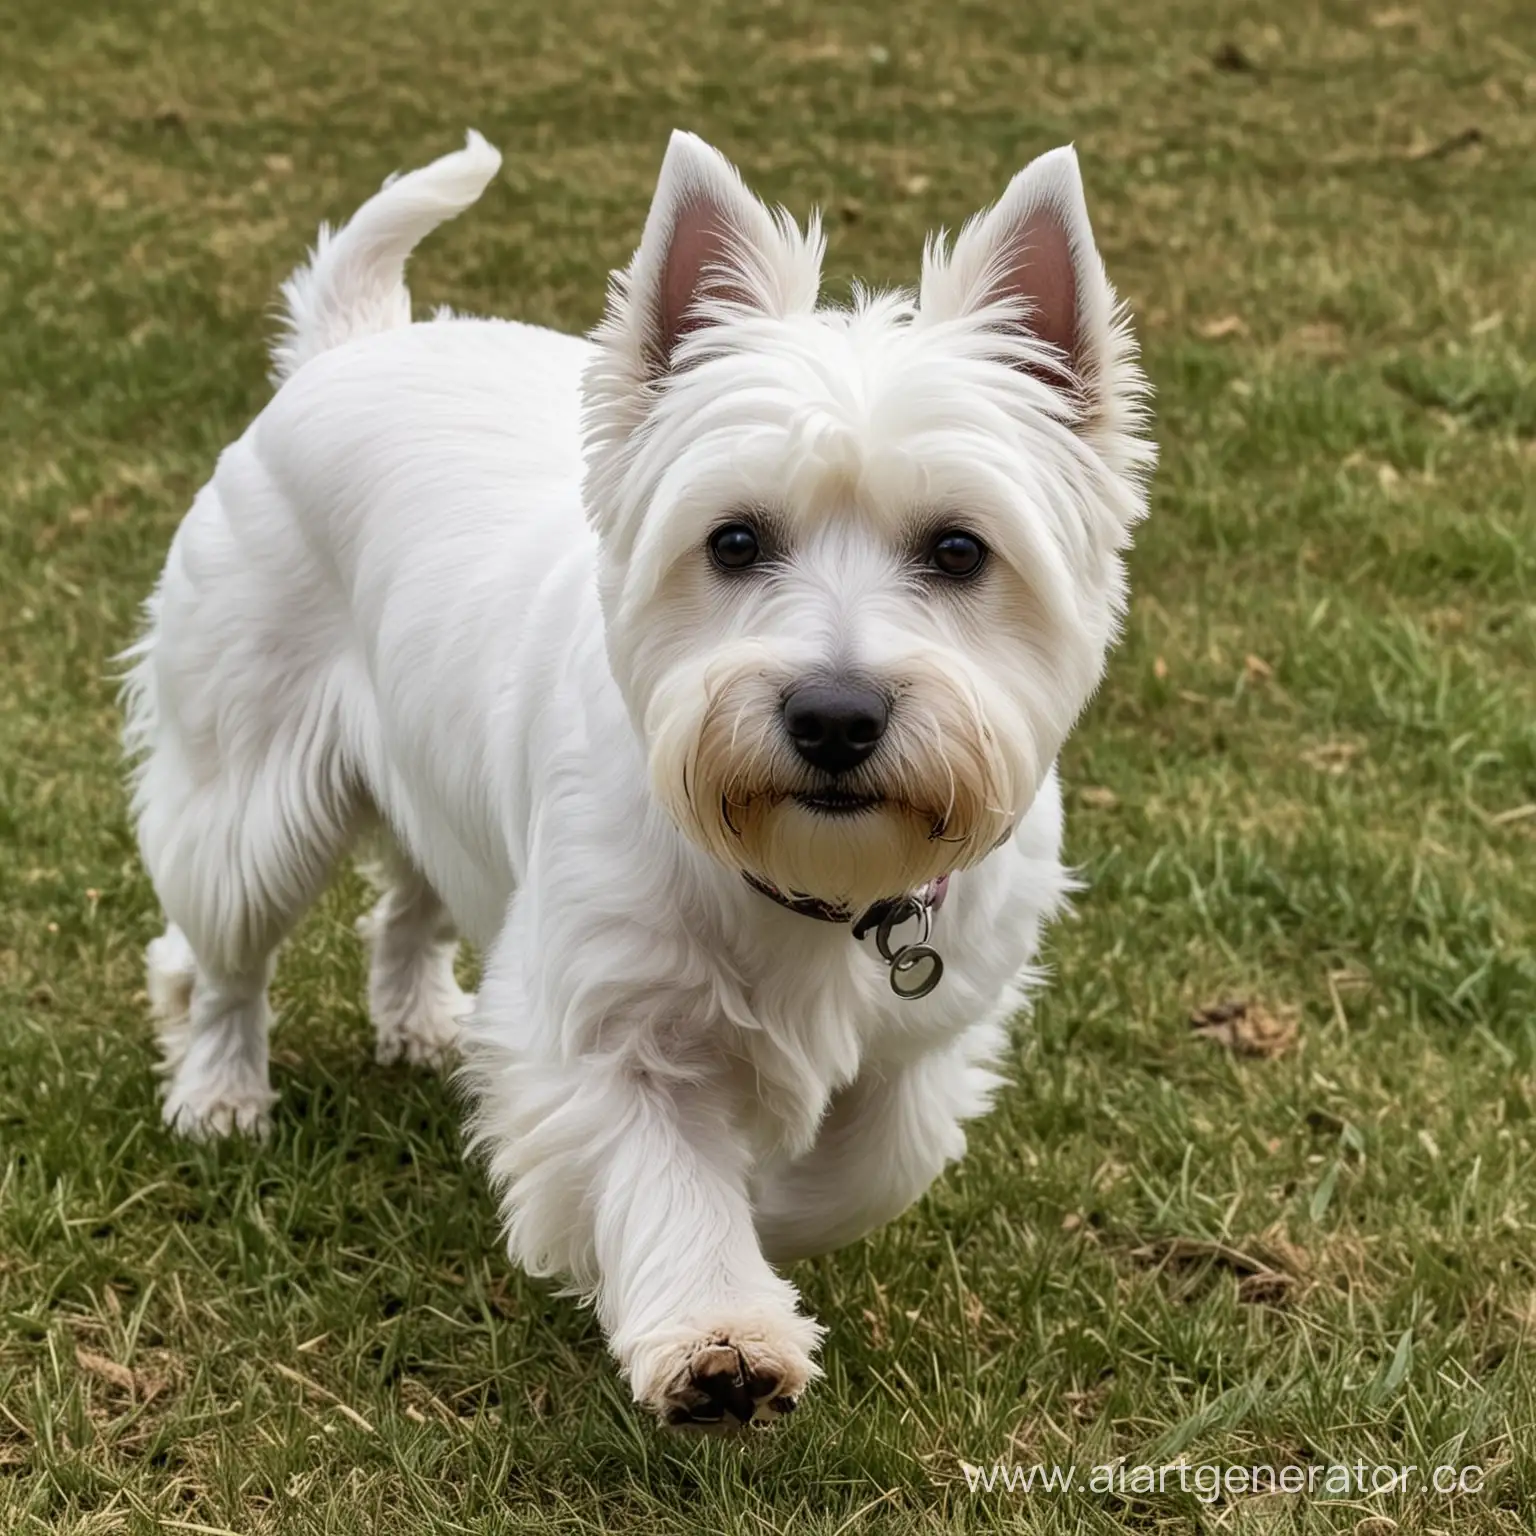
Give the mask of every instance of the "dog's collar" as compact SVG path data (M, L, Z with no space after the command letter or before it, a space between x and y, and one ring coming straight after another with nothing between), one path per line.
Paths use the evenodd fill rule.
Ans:
M889 914L904 903L913 902L926 907L930 913L936 913L946 898L950 875L941 876L911 894L886 898L873 904L855 919L855 913L848 906L808 895L786 893L752 872L743 871L744 880L757 892L796 914L829 923L853 924L853 938L861 940Z
M825 922L851 925L853 939L862 941L873 929L880 954L890 968L890 984L898 996L910 1000L926 996L936 988L943 974L943 959L928 942L933 918L946 898L951 875L944 874L911 893L879 900L857 916L849 906L798 893L786 893L751 872L742 872L748 886L793 913ZM922 925L917 942L892 950L891 937L893 929L914 918Z

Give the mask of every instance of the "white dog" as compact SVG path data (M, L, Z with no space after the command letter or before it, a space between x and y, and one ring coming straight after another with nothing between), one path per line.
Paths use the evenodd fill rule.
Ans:
M1147 386L1094 244L1071 149L1038 158L953 243L930 242L917 295L856 293L851 309L817 307L823 238L757 202L720 154L684 133L672 138L640 246L591 339L453 315L411 325L402 268L415 242L479 197L500 157L473 133L465 149L389 184L290 279L274 401L223 457L176 535L127 684L139 841L171 927L149 949L149 991L166 1040L166 1120L191 1136L260 1130L270 1110L267 985L274 951L361 831L388 838L392 882L367 923L379 1056L429 1060L459 1047L514 1257L533 1275L561 1275L589 1294L636 1398L671 1422L767 1421L789 1411L813 1375L820 1332L775 1264L847 1243L904 1211L966 1145L961 1123L985 1110L1043 924L1064 902L1057 751L1097 683L1125 601L1121 553L1145 509ZM453 980L458 934L484 952L477 1001Z

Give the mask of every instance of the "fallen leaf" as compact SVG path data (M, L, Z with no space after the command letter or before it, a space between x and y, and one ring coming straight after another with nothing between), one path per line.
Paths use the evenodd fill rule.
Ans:
M1086 786L1079 791L1079 799L1082 804L1090 808L1107 810L1116 808L1119 804L1119 799L1115 792L1107 787L1097 786Z
M1238 1302L1250 1305L1277 1305L1284 1300L1295 1281L1293 1277L1281 1271L1265 1270L1240 1277L1238 1284Z
M1224 1269L1238 1278L1238 1301L1250 1304L1273 1304L1281 1302L1300 1277L1293 1267L1295 1251L1270 1250L1268 1245L1249 1252L1221 1242L1175 1236L1144 1245L1132 1251L1131 1258L1154 1267L1198 1279L1199 1274L1213 1268Z
M1158 656L1154 659L1152 671L1155 677L1160 680L1165 680L1169 674L1169 668L1163 656Z
M77 1365L83 1370L131 1394L135 1391L136 1383L132 1370L108 1358L77 1347L76 1352Z
M1206 322L1197 326L1197 334L1206 339L1217 339L1229 336L1247 334L1247 327L1241 317L1234 314L1229 314Z
M166 1383L161 1379L132 1369L108 1358L77 1346L75 1354L78 1368L128 1394L132 1398L145 1403L150 1402L164 1390Z
M1089 1422L1097 1418L1113 1387L1113 1380L1107 1379L1089 1389L1080 1391L1070 1391L1063 1394L1063 1400L1074 1422L1081 1424Z
M1300 760L1315 770L1335 776L1343 774L1365 750L1363 744L1341 740L1335 740L1315 745L1300 751Z
M1427 145L1420 139L1406 151L1405 158L1411 161L1428 161L1444 158L1461 150L1483 144L1486 136L1479 127L1472 125L1436 143Z
M1328 322L1314 322L1299 327L1293 334L1296 341L1306 350L1317 353L1329 353L1342 351L1344 342L1344 332L1339 325Z
M1273 677L1273 668L1261 658L1254 654L1248 654L1245 659L1244 668L1248 682L1255 683L1267 680Z
M1425 616L1425 626L1433 635L1460 631L1466 628L1466 618L1464 613L1453 607L1436 607Z
M872 1309L865 1307L862 1311L863 1318L869 1326L869 1339L874 1348L883 1350L889 1344L889 1336L884 1319Z
M1342 992L1357 993L1369 992L1373 984L1371 973L1363 967L1345 966L1328 973L1328 982Z
M931 178L923 174L916 174L905 179L902 184L902 190L909 196L919 196L928 190L931 184Z
M1230 73L1258 73L1258 67L1252 57L1235 41L1227 40L1218 46L1211 55L1211 63L1218 71Z
M1198 1035L1222 1046L1237 1055L1265 1059L1274 1059L1288 1052L1298 1041L1298 1028L1294 1011L1289 1009L1272 1011L1256 1001L1238 1000L1223 1000L1196 1010L1190 1017L1190 1027Z

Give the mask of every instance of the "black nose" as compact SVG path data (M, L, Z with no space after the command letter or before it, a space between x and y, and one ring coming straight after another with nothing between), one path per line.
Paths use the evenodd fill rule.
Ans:
M882 693L866 685L844 680L801 684L786 697L783 708L784 726L800 757L814 767L834 776L853 770L869 756L885 732L890 712Z

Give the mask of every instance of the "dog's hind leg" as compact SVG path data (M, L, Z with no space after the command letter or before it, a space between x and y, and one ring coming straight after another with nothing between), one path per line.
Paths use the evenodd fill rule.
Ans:
M183 720L158 720L138 779L136 801L140 842L169 926L148 948L148 993L161 1040L165 1086L163 1115L171 1127L194 1138L264 1130L274 1097L268 1078L268 983L277 946L321 890L352 835L357 799L342 773L327 724L334 715L323 698L312 696L307 706L263 732L227 741L217 754L193 736L194 757Z
M270 1021L266 990L269 966L255 967L240 974L215 976L199 968L183 932L173 923L147 953L148 987L162 1050L162 1074L166 1079L163 1112L166 1122L178 1132L199 1139L237 1133L264 1133L275 1094L269 1085L267 1035Z
M474 998L460 990L453 970L458 938L444 903L424 876L395 847L384 850L379 862L384 894L357 925L370 950L368 993L370 1014L375 1028L377 1059L385 1065L402 1059L414 1065L444 1065L457 1047L462 1020L473 1010Z

